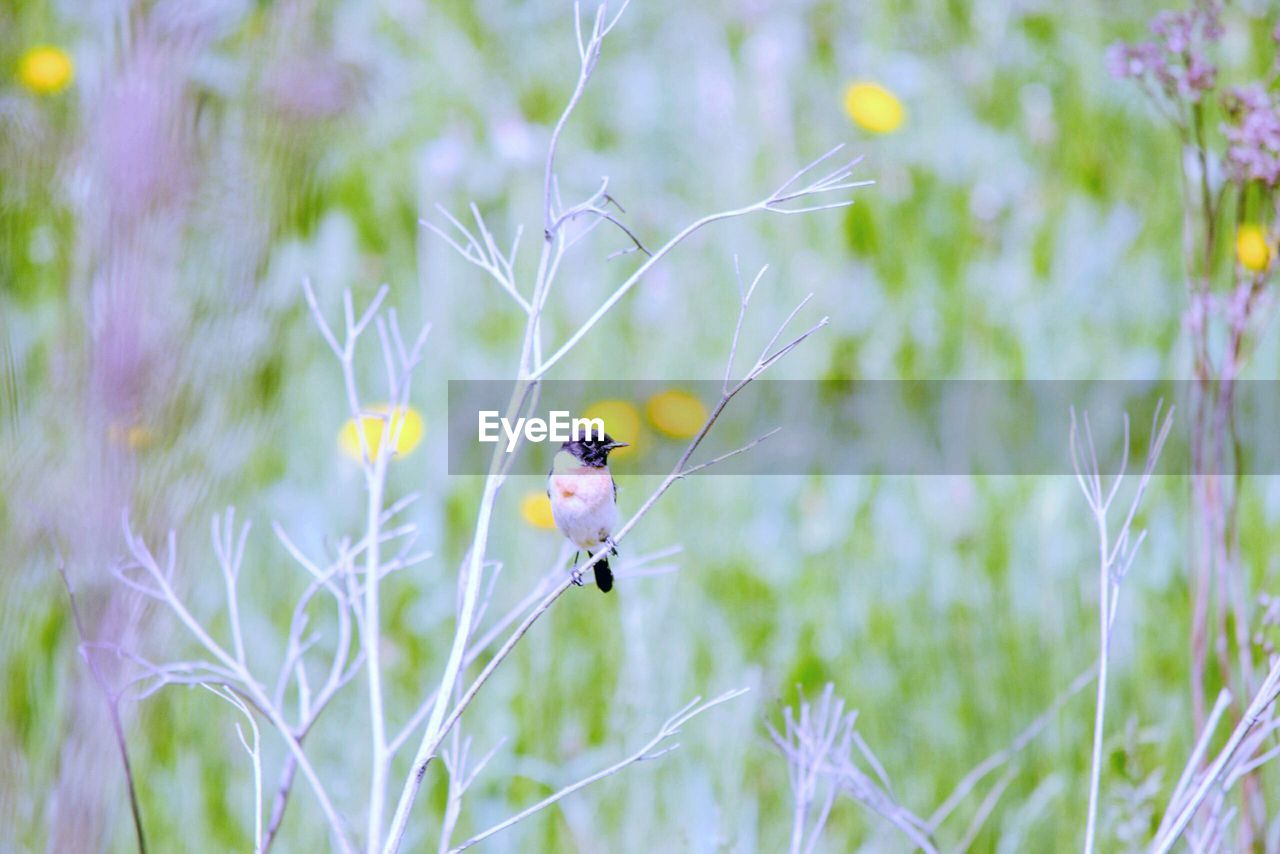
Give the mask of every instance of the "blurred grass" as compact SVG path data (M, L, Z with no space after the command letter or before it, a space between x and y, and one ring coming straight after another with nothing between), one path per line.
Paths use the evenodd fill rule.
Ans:
M1183 375L1176 143L1129 87L1106 77L1101 54L1111 40L1137 36L1156 5L922 2L679 5L655 0L629 10L566 137L559 164L567 196L588 189L606 172L640 235L657 242L697 213L748 201L837 140L868 156L859 173L877 180L848 212L727 224L683 247L564 363L561 377L689 379L718 375L736 304L732 254L748 269L770 262L747 331L757 339L808 290L833 324L780 369L792 377L1118 377ZM621 755L690 697L750 683L753 694L688 725L679 752L610 780L496 839L488 850L780 850L791 820L785 768L763 733L785 705L833 680L892 776L901 802L926 815L972 765L1006 744L1087 666L1097 650L1092 534L1070 478L897 480L797 477L752 480L707 477L680 484L628 543L629 555L681 542L680 573L626 585L613 597L574 595L551 612L480 698L466 722L479 747L510 738L466 803L458 838ZM205 536L207 513L229 500L257 520L243 594L255 649L271 662L302 580L271 541L267 520L280 519L313 553L360 523L359 479L336 450L343 409L337 371L300 305L299 277L312 274L331 311L344 285L362 302L385 280L401 313L436 323L415 402L429 419L424 449L397 465L390 494L425 492L414 513L437 557L387 588L388 703L399 722L443 664L456 567L468 540L479 483L443 474L443 378L499 377L511 372L520 325L499 293L416 225L438 202L457 212L473 197L501 234L539 221L540 153L575 76L570 18L562 3L336 3L306 17L304 47L347 68L359 94L337 117L295 124L263 111L258 88L291 20L270 3L245 5L197 63L204 183L233 161L263 229L244 288L218 279L239 247L198 225L227 215L212 204L179 236L187 262L160 296L184 329L166 356L186 366L151 424L157 442L129 452L135 512L153 532L178 523L189 599L209 618L220 604ZM86 294L95 270L73 177L112 44L111 30L45 1L0 5L0 65L10 69L31 42L63 43L78 58L78 84L60 97L35 99L6 77L0 92L0 274L7 370L3 526L11 567L1 578L0 680L5 695L0 746L16 765L0 774L0 836L16 850L46 849L51 786L64 767L76 657L47 516L86 474L81 396L91 335ZM1161 768L1163 799L1189 751L1185 485L1168 481L1147 500L1148 542L1121 596L1104 782L1104 839L1115 839L1123 787ZM246 849L251 783L228 709L198 690L171 689L137 707L130 735L153 848ZM974 851L1070 850L1081 838L1092 708L1086 691L1032 744ZM364 783L364 707L354 685L309 744L348 813L358 817ZM494 609L516 601L558 552L557 535L525 527L516 508L524 483L504 494L492 556L506 565ZM557 336L584 318L632 262L600 260L616 243L604 237L568 262L547 322ZM841 87L856 76L880 80L906 103L909 121L899 133L874 139L853 128L841 110ZM1253 590L1267 588L1280 508L1272 481L1246 483L1242 539ZM848 801L835 810L824 850L903 850L900 838ZM1233 9L1224 76L1238 78L1265 65L1268 27ZM323 850L325 833L309 793L298 784L279 851ZM103 848L131 850L117 767L99 769L114 812ZM429 835L444 806L440 775L414 825ZM156 649L188 644L165 616L153 617ZM646 478L623 479L624 512L648 494ZM1256 376L1273 376L1277 349L1270 343L1255 361ZM978 804L978 794L950 821L954 840ZM1136 748L1126 722L1150 734Z

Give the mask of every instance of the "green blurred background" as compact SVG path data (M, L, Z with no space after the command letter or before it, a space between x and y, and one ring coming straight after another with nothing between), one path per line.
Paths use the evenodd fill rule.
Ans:
M307 315L299 282L310 275L332 319L348 286L362 305L384 281L402 319L434 325L412 401L428 425L422 446L392 466L391 494L424 493L410 513L436 557L386 585L384 644L391 719L400 723L441 670L451 634L457 567L469 540L481 482L445 474L445 381L510 376L522 328L511 301L416 222L475 201L504 241L519 223L538 234L545 141L577 74L571 7L565 2L0 2L0 334L2 342L0 661L0 848L131 851L134 841L114 755L86 768L83 722L102 712L83 668L57 559L87 599L110 586L124 507L152 540L176 527L184 596L216 632L226 628L207 518L229 502L255 521L242 588L247 631L264 670L277 656L303 578L269 533L277 519L313 552L360 528L363 483L336 443L345 414L339 370ZM700 214L753 201L837 141L866 156L856 176L875 179L849 210L718 223L675 252L556 369L558 378L681 380L719 377L737 306L733 256L748 270L770 263L744 334L751 353L805 293L832 323L776 369L786 378L1129 378L1186 376L1177 141L1130 85L1106 75L1105 46L1141 34L1155 4L1015 2L636 2L606 44L597 73L562 142L558 172L567 198L590 192L604 173L639 235L657 243ZM927 816L963 774L1042 712L1097 655L1096 548L1085 507L1072 478L834 478L815 475L759 478L700 477L677 485L627 541L632 556L679 544L678 573L624 583L611 597L576 590L539 624L464 719L480 750L509 738L465 802L458 839L631 750L687 699L749 684L753 692L689 724L677 752L607 780L487 843L488 851L778 851L792 821L786 765L765 734L784 706L832 681L891 775L900 802ZM1146 842L1190 748L1187 484L1158 481L1138 522L1151 533L1123 590L1113 656L1101 832L1105 851ZM199 689L169 688L126 712L146 828L155 851L250 849L252 781L229 707ZM1019 771L972 850L1043 851L1075 848L1083 835L1093 704L1084 691L1017 760ZM504 563L494 611L518 601L560 553L560 536L526 520L520 501L542 484L517 478L503 491L489 557ZM341 810L361 816L367 707L356 682L307 743ZM604 257L624 244L602 230L568 260L548 309L551 338L569 334L636 262ZM1251 592L1268 589L1280 511L1280 488L1258 477L1243 488L1242 536ZM1232 7L1219 57L1226 80L1258 75L1273 58L1263 3ZM903 838L851 800L837 804L821 849L904 851ZM877 81L905 105L905 123L879 135L850 121L843 94L852 80ZM329 842L313 798L298 785L277 851L323 850ZM57 93L33 90L18 73L25 52L44 43L68 52L75 79ZM170 615L146 608L140 644L157 655L195 654ZM413 819L410 848L433 844L446 788L438 768ZM1278 351L1272 335L1254 359L1250 376L1275 379ZM623 513L636 509L654 479L622 476ZM955 842L982 799L978 793L938 836ZM283 752L266 730L269 782ZM528 283L536 257L526 250L519 271Z

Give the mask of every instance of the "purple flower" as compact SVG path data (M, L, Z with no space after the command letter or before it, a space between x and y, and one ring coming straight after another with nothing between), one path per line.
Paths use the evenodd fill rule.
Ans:
M1275 97L1260 84L1232 88L1224 98L1224 106L1230 120L1222 127L1227 143L1226 161L1227 171L1238 182L1259 181L1273 188L1280 182L1280 106Z
M1192 47L1194 41L1195 29L1192 11L1182 12L1162 11L1153 18L1149 26L1152 33L1160 38L1165 49L1170 53L1179 54L1183 53Z
M1153 73L1162 60L1159 47L1154 42L1142 42L1131 44L1116 42L1108 48L1106 60L1109 72L1118 79L1133 78L1140 78Z
M1211 91L1215 87L1217 67L1208 62L1200 54L1191 54L1188 59L1184 73L1178 82L1180 94L1192 100L1198 100L1201 94Z
M1187 10L1179 12L1165 11L1155 15L1149 27L1156 39L1129 44L1117 43L1108 50L1107 63L1110 73L1118 78L1145 79L1151 81L1168 99L1196 103L1216 85L1216 67L1206 58L1205 47L1221 38L1220 5L1216 0L1202 0Z

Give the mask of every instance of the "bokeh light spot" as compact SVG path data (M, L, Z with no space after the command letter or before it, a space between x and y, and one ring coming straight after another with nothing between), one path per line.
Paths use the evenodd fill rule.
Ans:
M388 422L384 419L394 409L386 403L366 408L367 414L360 417L371 458L376 459L382 444L384 426L389 426L391 435L397 437L393 453L397 456L405 456L412 452L422 440L425 432L425 425L420 413L412 407L395 407L395 413ZM353 418L344 422L339 435L339 443L342 451L353 460L362 461L362 454L358 421Z
M635 453L640 439L641 427L641 417L637 408L626 400L604 400L595 403L585 409L580 417L589 419L600 418L604 423L606 432L615 440L629 443L629 447L620 448L611 452L611 458L624 457Z
M856 81L846 88L844 96L844 107L851 120L860 127L873 133L886 134L898 130L905 121L905 109L901 101L888 89L877 83L866 81Z
M534 528L550 530L556 528L549 499L545 491L531 491L524 496L520 503L520 513L523 519Z
M23 53L19 63L18 78L25 87L34 93L43 95L56 94L69 86L74 77L74 65L70 56L60 48L49 46L36 46Z
M647 400L645 408L649 420L659 431L673 438L688 438L696 435L706 421L708 414L707 408L699 398L684 390L672 389L655 394Z
M1236 239L1236 256L1241 266L1252 272L1260 272L1266 270L1271 260L1271 250L1265 231L1257 225L1241 225L1237 232Z

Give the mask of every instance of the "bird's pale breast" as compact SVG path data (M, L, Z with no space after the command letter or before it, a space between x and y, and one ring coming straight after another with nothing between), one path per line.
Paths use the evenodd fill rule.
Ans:
M553 474L551 478L551 490L554 498L579 505L584 510L594 509L604 503L613 501L613 485L611 476L604 470L584 466Z
M607 470L582 466L558 471L552 474L549 480L553 518L560 529L572 542L582 548L593 549L602 544L611 533L617 522L617 511L612 478Z

